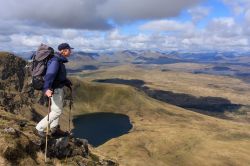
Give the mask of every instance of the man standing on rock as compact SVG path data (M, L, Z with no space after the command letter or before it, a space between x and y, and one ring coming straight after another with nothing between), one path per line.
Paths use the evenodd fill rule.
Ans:
M51 98L51 111L49 114L49 122L52 136L54 135L58 136L56 135L64 136L69 134L60 130L59 122L59 118L62 113L63 109L63 104L64 96L63 87L66 86L71 88L71 82L67 77L66 69L64 63L68 63L67 56L68 58L71 54L72 49L68 43L63 43L58 46L58 48L59 52L55 53L55 54L49 61L48 60L46 73L44 78L45 82L44 84L43 91L47 97ZM47 126L47 116L42 119L36 126L37 134L42 137L46 136L45 130Z

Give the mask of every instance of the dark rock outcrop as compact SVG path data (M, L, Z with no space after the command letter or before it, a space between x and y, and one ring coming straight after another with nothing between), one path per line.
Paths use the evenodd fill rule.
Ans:
M26 61L12 54L8 53L0 53L0 74L1 78L0 83L0 106L4 107L6 111L18 114L28 110L29 111L31 111L31 106L32 100L29 95L30 95L27 90L28 78L29 77L27 69L25 67L27 63Z

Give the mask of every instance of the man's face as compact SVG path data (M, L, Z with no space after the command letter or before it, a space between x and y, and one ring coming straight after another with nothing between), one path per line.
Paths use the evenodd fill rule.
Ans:
M71 54L71 49L65 49L61 51L61 54L65 57L69 57Z

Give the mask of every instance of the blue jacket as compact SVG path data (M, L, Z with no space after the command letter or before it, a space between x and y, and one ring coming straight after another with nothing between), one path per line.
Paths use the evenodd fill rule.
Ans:
M47 68L46 73L44 79L45 81L43 89L44 92L49 89L53 90L57 88L61 88L66 85L70 82L67 78L66 76L67 76L66 68L64 64L68 62L67 58L66 58L58 53L54 53L56 54L49 60L47 64Z

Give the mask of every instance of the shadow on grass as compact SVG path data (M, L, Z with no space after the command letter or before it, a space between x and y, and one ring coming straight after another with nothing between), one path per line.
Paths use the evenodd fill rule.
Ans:
M187 94L181 93L176 93L169 91L150 89L149 87L143 86L145 83L144 81L135 79L133 80L126 80L120 79L114 78L116 79L95 80L95 82L106 83L112 83L129 85L135 87L140 90L147 94L149 96L155 99L178 106L184 108L194 110L194 111L206 114L215 113L223 113L226 111L236 111L243 105L234 104L230 102L230 100L224 98L218 97L198 97Z
M98 70L98 67L97 67L93 65L85 65L77 69L67 69L68 73L75 73L80 72L84 70Z

